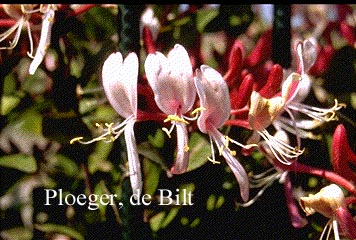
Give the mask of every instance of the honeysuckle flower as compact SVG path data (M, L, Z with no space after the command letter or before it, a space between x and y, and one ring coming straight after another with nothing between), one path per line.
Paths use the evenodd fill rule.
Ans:
M72 139L71 143L78 141L83 144L88 144L102 140L108 142L114 141L116 139L123 133L124 133L127 150L130 180L133 192L140 194L142 189L142 177L140 164L134 132L134 125L136 121L137 113L137 92L138 70L139 66L137 54L133 53L128 54L124 61L121 52L116 52L109 56L104 63L102 70L102 83L107 99L119 115L125 119L124 121L118 124L106 124L107 129L102 129L106 132L98 137L86 142L82 141L82 137ZM98 127L102 127L99 124Z
M26 27L28 32L28 36L30 43L30 51L27 53L29 57L34 58L29 68L29 72L32 76L42 61L45 55L50 44L51 34L51 30L54 20L54 14L57 9L56 4L41 4L39 8L35 9L36 5L32 4L3 4L3 8L8 15L18 22L5 32L0 35L0 43L6 39L13 33L16 31L14 39L10 43L8 47L0 47L0 49L11 49L15 48L17 44L21 34L22 30ZM33 55L34 50L31 28L30 18L32 14L37 12L42 13L42 21L40 41L36 51L35 57Z
M161 111L168 115L168 116L165 122L171 121L172 126L169 130L164 128L169 137L175 126L177 133L177 150L176 159L170 171L174 174L180 174L186 171L188 164L188 134L186 126L189 123L184 119L189 119L184 116L193 106L196 96L196 92L193 79L193 72L188 53L182 45L176 44L166 57L160 52L148 55L145 62L145 70L148 81L154 93L155 102Z
M317 212L330 219L324 228L320 239L322 239L328 227L329 229L327 236L327 240L330 234L331 228L334 230L335 239L340 239L338 227L339 224L341 228L341 233L350 239L356 239L356 224L347 208L344 194L342 190L337 184L331 184L321 189L317 194L311 194L307 197L301 197L299 201L301 207L306 214L308 216Z
M12 41L9 41L9 46L5 47L0 47L0 49L11 49L15 48L17 44L21 34L22 30L26 27L28 32L28 36L30 41L30 50L29 54L32 55L33 49L33 43L30 24L29 20L31 16L31 14L40 10L36 10L33 8L37 5L33 4L2 4L4 10L6 14L15 20L16 22L13 26L6 31L4 33L0 34L0 42L4 41L6 39L12 34L16 32L14 37Z
M200 106L204 109L200 114L197 121L198 127L201 132L209 134L212 152L212 159L209 159L214 163L218 163L215 158L213 143L214 142L219 150L219 154L223 156L234 174L240 187L240 192L242 199L246 202L249 197L249 182L248 177L244 168L234 156L236 153L228 148L228 143L232 142L242 147L248 148L253 146L244 146L219 132L218 128L222 127L228 118L229 120L231 108L228 87L221 74L212 68L206 65L202 65L199 69L196 70L196 75L194 81L200 101Z
M309 130L317 128L323 123L337 119L335 112L344 106L335 99L335 105L328 109L311 106L301 103L309 93L311 85L311 80L307 72L314 64L316 57L316 51L314 45L311 41L307 40L297 44L297 52L300 63L300 73L292 72L282 84L282 90L272 97L273 91L267 92L265 87L269 82L274 80L269 79L264 87L259 91L253 91L251 95L248 119L250 127L254 130L263 138L270 148L273 153L279 161L285 164L290 164L290 161L296 158L304 152L300 148L300 138L316 138ZM273 137L266 129L269 125L273 125L277 131L282 129L296 135L297 139L297 146L293 147ZM305 119L300 116L304 115L312 119ZM282 115L285 111L290 117Z

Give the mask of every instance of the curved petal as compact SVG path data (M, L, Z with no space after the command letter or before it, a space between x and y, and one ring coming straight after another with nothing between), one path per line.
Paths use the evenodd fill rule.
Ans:
M188 165L188 156L189 154L187 150L188 142L188 135L186 125L185 123L178 122L176 123L177 139L177 152L176 159L172 168L171 169L171 173L176 174L181 174L186 172Z
M133 191L133 193L141 193L143 184L142 183L142 176L140 162L138 154L136 142L134 132L134 126L135 122L133 119L132 121L128 121L124 131L126 145L127 149L128 159L129 170L131 186Z
M130 53L123 62L122 56L120 52L117 52L110 55L104 63L102 71L103 88L108 99L110 103L118 113L120 115L126 118L132 115L136 115L137 109L137 88L138 66L138 59L136 53Z
M222 154L235 176L240 188L240 194L244 202L248 202L247 201L249 197L249 180L247 174L245 170L238 160L233 156L231 155L230 151L226 148L222 149ZM217 145L218 146L224 146L225 144L225 139L223 135L215 128L210 126L209 130L209 134Z
M158 52L148 55L145 62L145 70L148 81L154 93L156 102L158 106L164 113L173 115L174 114L183 114L190 110L194 103L196 94L196 91L194 87L192 67L190 61L187 51L182 46L177 44L168 54L168 59L162 53Z
M229 118L231 109L230 97L228 87L225 81L219 72L212 68L206 65L202 65L199 71L198 69L195 78L195 84L200 101L200 105L206 109L202 112L198 119L198 127L202 132L206 133L206 124L208 120L211 125L217 128L221 127L225 122Z

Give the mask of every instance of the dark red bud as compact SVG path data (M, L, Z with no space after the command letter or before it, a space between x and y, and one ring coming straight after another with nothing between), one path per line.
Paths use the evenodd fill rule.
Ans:
M246 59L245 62L247 68L255 67L256 65L260 64L268 59L270 59L272 54L272 29L270 29L260 37L260 38L257 42L255 48L254 48Z
M274 96L278 91L280 91L283 78L283 68L278 64L274 64L272 67L267 79L267 81L266 83L259 92L262 97L266 98L270 98Z
M247 105L248 102L250 98L251 94L253 90L253 85L254 81L253 76L252 74L247 74L244 78L241 84L238 88L235 88L230 92L231 106L232 109L240 109Z
M350 165L356 166L356 155L351 149L348 142L346 130L343 124L339 124L336 128L333 136L332 145L332 162L334 170L340 175L347 179L351 181L356 182L356 173L351 169Z
M144 25L142 34L143 38L144 46L145 48L147 53L155 53L156 51L155 45L153 39L152 34L150 30L146 25L145 27Z
M243 44L238 40L236 40L233 45L230 52L229 61L229 65L227 73L223 76L229 88L230 88L237 85L237 88L240 84L239 80L240 80L239 76L240 76L242 69L243 65L244 49Z

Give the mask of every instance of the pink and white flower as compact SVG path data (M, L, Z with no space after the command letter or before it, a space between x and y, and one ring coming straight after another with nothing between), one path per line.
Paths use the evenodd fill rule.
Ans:
M244 201L247 201L249 197L249 180L246 171L236 158L234 157L235 153L229 149L228 144L231 141L241 146L238 142L234 141L221 133L218 129L223 126L225 122L230 116L231 107L228 87L221 74L212 68L206 65L202 65L196 72L195 83L200 101L200 105L203 109L197 121L200 131L209 135L212 149L212 163L219 163L215 160L213 144L214 141L219 150L219 154L223 156L234 174L239 184L241 196Z
M171 121L172 126L169 130L164 128L169 137L174 127L176 127L177 135L177 151L175 163L171 170L172 174L180 174L186 171L188 164L188 134L186 126L189 123L184 119L190 119L183 115L191 109L195 101L196 95L193 79L193 72L191 63L187 52L183 46L176 44L166 57L160 52L152 53L147 56L145 63L145 70L148 81L154 93L155 101L161 111L168 115L168 117L165 122Z

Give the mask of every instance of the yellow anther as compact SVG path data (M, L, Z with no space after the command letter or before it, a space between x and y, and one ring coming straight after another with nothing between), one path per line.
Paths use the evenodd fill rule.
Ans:
M229 143L231 140L227 135L223 136L225 137L225 147L228 148Z
M163 121L166 122L170 121L181 122L187 124L189 124L189 122L188 122L182 118L176 115L168 115L166 119Z
M207 109L203 107L199 107L195 109L191 112L191 115L194 115L198 113L199 112L204 111Z
M236 151L234 151L230 150L230 154L233 156L236 156Z
M162 130L166 133L169 138L171 138L170 132L167 128L163 127Z
M75 138L74 138L70 140L70 144L72 144L77 141L79 141L83 139L83 137L77 137Z
M220 164L220 162L215 160L216 159L210 159L212 158L208 157L208 160L214 164Z
M187 152L189 151L189 146L187 144L184 148L184 151Z

